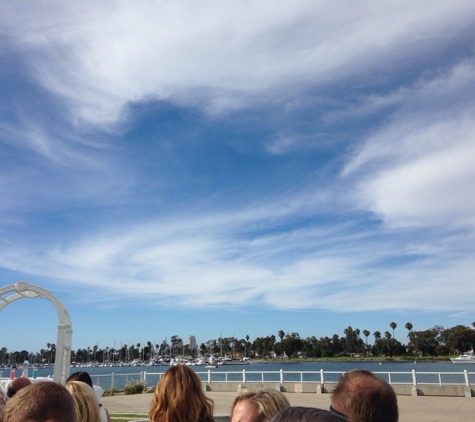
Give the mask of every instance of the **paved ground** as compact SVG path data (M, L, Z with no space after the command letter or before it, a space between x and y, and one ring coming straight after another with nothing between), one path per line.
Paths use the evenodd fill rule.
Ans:
M399 422L434 422L438 421L451 422L462 422L475 421L475 398L454 397L398 396L398 402L400 414ZM102 397L103 404L111 413L126 413L131 412L148 413L151 401L153 395L148 393L139 395ZM284 393L292 406L303 406L329 409L331 394L294 393ZM236 393L229 393L207 392L208 396L215 401L215 415L229 415L231 405Z

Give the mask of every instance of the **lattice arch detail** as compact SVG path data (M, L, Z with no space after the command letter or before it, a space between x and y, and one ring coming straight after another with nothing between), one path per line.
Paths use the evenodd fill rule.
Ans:
M48 291L38 286L27 283L29 282L21 281L11 285L7 286L0 289L0 311L8 305L16 300L26 298L30 299L41 298L48 300L53 304L57 312L59 321L58 326L58 331L56 347L56 355L53 378L54 381L64 384L70 373L71 348L72 330L71 319L65 306L52 294ZM9 292L14 294L6 296Z

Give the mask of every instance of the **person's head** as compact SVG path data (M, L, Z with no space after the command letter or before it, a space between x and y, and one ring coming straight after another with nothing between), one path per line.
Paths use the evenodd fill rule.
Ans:
M74 400L66 388L55 382L38 382L22 389L15 394L7 403L0 414L0 422L23 422L27 421L44 422L78 422L76 414Z
M81 381L71 381L66 384L66 388L70 393L74 399L76 412L78 420L78 422L100 422L99 404L96 399L93 389L88 385Z
M157 384L153 397L149 414L149 418L153 422L213 422L214 401L206 397L202 390L201 382L195 371L185 365L178 365L172 367L167 370Z
M268 389L253 391L243 390L237 395L233 403L231 411L231 422L269 422L273 417L276 414L283 409L290 407L290 404L284 395L276 390Z
M66 383L73 381L80 381L85 383L88 385L92 388L93 388L93 383L91 377L88 372L84 371L80 371L72 374L66 379Z
M10 399L11 398L20 390L25 387L31 385L31 381L28 378L24 377L19 377L21 378L16 378L9 383L7 389L7 395Z
M273 417L272 422L348 422L348 419L335 413L325 410L316 408L304 407L289 407L281 411Z
M377 377L369 371L365 370L353 370L344 374L332 394L332 407L333 411L345 416L352 422L398 422L398 413L397 398L395 393L391 386L385 381Z

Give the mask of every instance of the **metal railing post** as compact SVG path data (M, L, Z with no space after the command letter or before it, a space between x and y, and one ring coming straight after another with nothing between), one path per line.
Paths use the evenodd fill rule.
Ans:
M465 381L464 394L466 398L471 398L472 395L469 382L468 373L466 369L465 368L464 373Z
M411 394L412 396L416 396L418 395L417 390L417 384L416 373L414 369L412 371L413 386L411 388Z
M114 372L112 372L111 377L111 395L114 387Z
M211 383L211 370L208 370L208 384Z
M283 369L280 369L280 383L283 384L284 380L284 378Z
M245 369L241 372L243 372L242 383L245 384L246 382L246 371Z

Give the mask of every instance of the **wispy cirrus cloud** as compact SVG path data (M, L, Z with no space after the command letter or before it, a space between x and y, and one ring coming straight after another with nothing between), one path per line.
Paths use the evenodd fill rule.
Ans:
M351 78L369 76L383 61L387 69L397 70L421 61L427 56L456 44L457 36L472 27L473 19L468 2L458 2L448 5L443 2L422 4L387 5L383 8L376 5L348 3L344 6L303 1L277 7L272 2L219 4L203 1L200 5L142 4L103 2L93 8L76 1L50 7L38 3L4 4L2 10L5 17L2 32L7 34L6 40L24 53L33 75L44 87L66 100L73 120L107 125L123 118L128 103L155 100L165 100L218 113L264 102L273 102L298 96L312 85L321 87ZM381 78L390 70L383 70Z
M472 60L455 65L453 69L440 76L420 82L412 89L404 89L378 101L370 99L370 110L376 104L383 107L391 103L397 107L389 116L389 122L376 130L358 149L341 173L343 178L356 176L358 187L356 195L361 206L372 211L392 225L405 226L446 225L450 226L467 225L473 228L475 204L470 193L471 187L475 182L475 127L473 123L475 116L475 101L468 93L475 90L474 65Z

